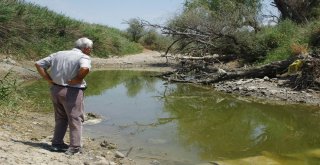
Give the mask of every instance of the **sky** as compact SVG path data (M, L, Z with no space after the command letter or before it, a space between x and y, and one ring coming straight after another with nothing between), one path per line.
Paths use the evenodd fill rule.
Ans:
M133 18L138 18L157 24L163 24L175 15L181 12L183 4L185 0L25 0L26 2L30 2L41 6L45 6L49 9L72 18L83 21L91 23L95 23L109 26L124 30L128 27L128 24L123 23Z

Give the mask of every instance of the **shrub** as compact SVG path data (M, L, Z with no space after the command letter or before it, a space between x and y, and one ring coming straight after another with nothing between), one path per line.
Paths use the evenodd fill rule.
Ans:
M146 48L151 50L162 51L166 50L171 42L172 42L170 38L170 37L159 34L155 29L151 29L147 30L140 40L139 42Z
M284 60L295 54L300 51L300 52L304 52L307 51L308 43L308 37L304 28L299 25L298 25L291 21L287 20L282 22L281 22L276 26L269 27L263 30L259 35L261 35L261 42L267 49L267 53L263 63L267 63L279 60Z
M301 55L301 54L303 55L307 53L308 51L308 45L303 45L294 43L290 46L291 50L291 54L294 55Z
M17 86L16 81L16 80L11 79L10 76L11 72L9 72L1 79L0 80L0 102L4 102L3 103L8 101L13 92L15 91Z
M309 43L310 47L318 49L320 48L320 21L315 21L311 23L310 24L310 25L308 29L309 33L310 31L309 38Z
M127 31L127 35L128 35L131 41L138 42L143 35L143 34L145 30L143 26L141 25L139 20L135 18L133 18L128 21L129 26L126 31Z

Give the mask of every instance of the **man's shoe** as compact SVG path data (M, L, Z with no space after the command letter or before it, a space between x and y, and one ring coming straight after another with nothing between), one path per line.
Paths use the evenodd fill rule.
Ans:
M50 150L54 152L64 152L68 150L69 146L67 144L63 143L61 144L52 144Z
M68 150L64 153L67 155L71 155L69 156L79 153L83 153L83 149L81 147L79 148L68 148Z

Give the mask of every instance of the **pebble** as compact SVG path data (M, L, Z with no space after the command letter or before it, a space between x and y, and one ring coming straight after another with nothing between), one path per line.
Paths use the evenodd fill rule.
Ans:
M266 76L262 79L265 81L270 81L270 78L267 76Z
M161 163L159 161L155 160L154 160L150 162L150 165L161 165Z
M126 156L124 154L118 151L115 152L115 157L120 158L124 158Z

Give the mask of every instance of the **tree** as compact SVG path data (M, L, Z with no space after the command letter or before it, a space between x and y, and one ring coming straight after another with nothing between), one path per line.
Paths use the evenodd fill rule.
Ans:
M278 9L280 13L281 19L289 19L295 22L300 23L305 23L312 20L316 19L320 17L320 5L319 0L274 0L273 5L278 8Z
M162 35L154 28L149 28L151 29L147 29L145 33L141 38L139 41L144 47L148 49L153 50L161 51L166 50L167 46L168 48L168 43L172 42L171 41L171 38L167 36Z
M153 27L160 28L163 34L166 34L172 36L174 40L167 52L175 45L175 49L170 52L175 53L188 54L194 56L204 56L208 54L229 54L245 56L250 53L251 46L249 41L253 41L252 37L256 31L260 29L257 15L259 11L259 0L223 0L187 0L182 14L177 16L169 22L170 23L166 26L153 25ZM144 24L151 26L145 22Z
M250 26L254 27L255 29L258 28L258 22L257 17L260 11L262 6L260 0L187 0L184 5L185 6L185 10L191 10L197 8L202 7L214 13L218 13L222 11L223 10L227 10L231 12L235 10L244 10L240 12L242 17L244 24L248 24ZM247 10L250 9L250 13L245 11L246 10Z
M134 19L130 19L127 23L129 24L129 27L127 29L127 34L128 34L130 39L135 42L138 42L139 40L143 35L144 31L145 31L143 26L141 25L139 20L135 18L132 18Z

